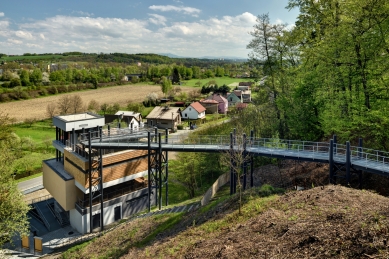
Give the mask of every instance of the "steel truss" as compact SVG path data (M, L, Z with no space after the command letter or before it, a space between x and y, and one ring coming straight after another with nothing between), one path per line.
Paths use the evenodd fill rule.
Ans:
M344 163L334 162L334 157L338 153L337 148L337 138L335 134L330 141L329 160L329 168L330 172L329 181L332 185L337 183L337 179L342 178L346 180L346 184L349 185L351 184L351 177L358 176L358 188L362 189L362 170L358 170L352 167L351 160L351 154L350 143L348 140L346 143L346 158ZM362 138L360 138L358 148L358 157L362 158L363 142Z
M102 232L104 228L104 223L103 218L104 220L103 205L103 190L102 157L102 149L91 149L92 132L89 132L89 144L88 148L89 156L89 187L89 205L90 227L90 234L93 230L93 204L97 199L100 203L100 228ZM102 129L100 126L97 134L101 142L102 134Z
M148 134L148 190L149 200L148 207L150 212L152 203L151 199L153 193L155 197L155 206L156 204L161 211L163 200L162 198L163 196L162 190L165 186L165 206L169 205L168 204L168 152L162 150L162 134L158 133L158 129L156 127L153 137L149 131ZM158 149L152 149L151 147L151 142L158 143ZM165 143L168 143L168 129L165 129Z
M254 132L255 131L251 130L249 139L247 139L246 134L243 134L243 162L241 166L243 173L242 175L243 179L243 190L246 190L247 186L247 180L248 170L250 170L250 187L254 186L253 172L254 172L254 154L248 155L247 152L247 145L251 146L253 144L254 136ZM233 158L234 146L236 143L236 129L230 133L230 160L231 165L230 168L230 195L236 193L236 185L238 180L237 177L237 173L234 168L236 168L236 163Z

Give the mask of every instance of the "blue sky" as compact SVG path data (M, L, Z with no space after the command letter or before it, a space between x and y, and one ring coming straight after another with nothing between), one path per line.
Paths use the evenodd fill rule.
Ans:
M293 26L299 10L288 11L285 7L289 0L198 0L194 1L178 0L73 0L60 1L54 0L3 0L0 4L0 53L11 54L64 52L71 51L79 51L91 53L103 52L144 53L170 53L181 56L193 57L212 56L229 56L246 58L249 50L245 49L251 38L249 34L253 27L257 15L269 13L272 23L286 23Z

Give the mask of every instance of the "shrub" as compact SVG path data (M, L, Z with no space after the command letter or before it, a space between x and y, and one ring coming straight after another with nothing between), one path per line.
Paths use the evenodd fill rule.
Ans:
M48 91L44 88L40 90L39 93L41 96L44 96L48 95Z
M177 125L177 129L179 130L183 130L184 126L182 124L178 124L180 125Z
M64 93L68 92L68 89L66 85L58 85L57 88L58 93Z
M77 90L77 86L76 85L72 85L72 84L68 86L68 92L72 92Z
M49 94L54 94L52 95L58 94L58 91L56 86L49 86L47 90Z

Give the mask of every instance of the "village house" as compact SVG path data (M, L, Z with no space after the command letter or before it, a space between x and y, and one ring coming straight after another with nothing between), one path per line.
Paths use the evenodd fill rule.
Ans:
M228 109L228 102L226 98L225 98L220 94L212 94L212 95L207 98L207 99L212 100L214 100L218 102L218 113L225 114L227 113Z
M110 115L108 114L104 115L106 124L109 124L116 120L118 122L124 122L126 123L128 128L135 130L137 130L140 128L144 127L142 115L140 113L136 113L132 111L119 111L114 114L116 115Z
M242 101L240 92L238 93L239 95L239 97L235 91L232 92L227 94L228 105L229 107L234 106L238 103L241 103Z
M201 119L205 118L205 114L206 108L203 106L198 102L192 102L187 108L182 111L182 119L190 119L192 120Z
M251 90L251 88L253 84L253 82L239 82L238 87L237 85L237 90Z
M233 93L240 99L242 103L251 103L251 90L234 90Z
M218 107L219 103L215 100L205 99L203 99L199 101L201 105L205 108L206 108L206 114L211 114L218 113Z
M174 131L178 130L177 129L177 125L182 123L181 122L181 111L179 107L160 106L156 106L149 114L146 118L147 120L147 126L150 127L154 127L166 129L171 129Z

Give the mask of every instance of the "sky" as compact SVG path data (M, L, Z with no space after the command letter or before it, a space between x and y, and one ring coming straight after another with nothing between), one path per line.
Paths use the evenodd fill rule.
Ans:
M133 54L138 53L169 53L180 56L191 57L202 57L206 56L221 57L234 57L247 58L249 51L246 47L252 38L248 32L252 31L258 15L268 13L272 23L286 23L292 27L298 14L298 10L286 10L287 0L143 0L34 0L0 0L0 53L11 55L19 55L25 53L60 53L74 51L79 51L89 53L110 53L117 52Z

